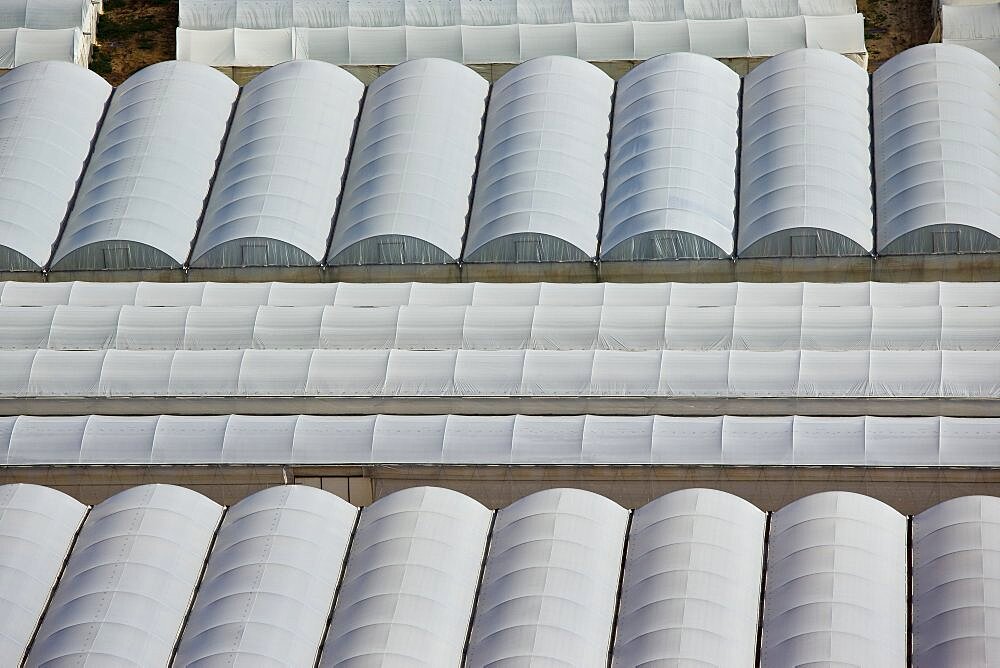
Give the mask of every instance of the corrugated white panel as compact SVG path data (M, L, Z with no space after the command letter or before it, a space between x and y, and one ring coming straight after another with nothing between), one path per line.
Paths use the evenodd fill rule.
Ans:
M651 260L732 255L734 250L737 135L740 79L731 69L710 58L689 54L674 54L650 59L623 76L617 87L606 200L602 227L601 260Z
M936 505L913 518L913 665L920 668L942 666L986 667L1000 661L1000 627L996 612L1000 603L1000 498L981 496L971 496L950 500Z
M326 491L291 484L259 491L228 509L216 539L191 614L185 626L173 665L181 666L236 664L305 666L314 664L324 633L358 511L355 507Z
M154 64L133 75L115 91L61 240L53 258L53 269L121 269L175 267L182 265L188 256L238 89L231 79L206 66L173 61Z
M873 251L870 142L867 74L857 64L833 52L814 48L783 53L758 66L745 78L743 98L740 215L738 238L738 254L749 257L859 255Z
M388 665L459 666L461 662L492 516L490 511L471 498L450 490L424 487L400 491L384 497L362 511L328 634L322 652L321 667L365 664Z
M955 45L932 44L915 47L891 59L872 76L878 213L878 250L884 254L979 252L1000 249L1000 135L996 130L1000 121L1000 72L995 64L971 50Z
M95 506L85 521L25 664L32 667L62 663L113 665L167 665L197 585L208 550L223 509L202 495L184 488L164 485L148 485L128 489Z
M0 378L0 397L339 396L370 397L497 396L609 397L616 396L704 397L993 398L1000 396L1000 351L734 351L501 350L250 350L110 351L0 350L0 363L7 373Z
M607 499L582 490L552 489L530 495L504 508L497 514L475 614L466 665L473 668L504 663L568 665L581 668L607 666L628 514L626 510Z
M487 82L472 70L442 59L427 58L407 62L382 75L369 87L355 142L341 208L336 223L328 260L332 264L381 264L454 262L461 254L488 88Z
M760 665L865 665L904 668L907 658L907 520L890 507L875 499L847 492L828 492L809 496L792 503L771 515Z
M194 266L291 266L322 263L326 250L364 86L357 78L334 66L312 61L281 63L254 78L242 92L192 257Z
M60 573L77 531L87 511L87 507L61 492L36 485L12 484L0 486L0 606L5 611L0 617L0 664L11 666L20 665Z
M765 514L748 502L724 492L704 489L690 489L667 494L634 511L624 570L613 657L614 666L638 666L672 662L722 666L754 665L755 660L765 525Z
M97 75L70 63L38 62L17 68L0 78L0 231L0 271L37 270L46 265L73 197L112 87Z
M471 219L464 255L466 261L482 262L519 261L584 261L596 257L613 87L613 80L592 65L562 56L537 59L514 68L494 84L489 106Z

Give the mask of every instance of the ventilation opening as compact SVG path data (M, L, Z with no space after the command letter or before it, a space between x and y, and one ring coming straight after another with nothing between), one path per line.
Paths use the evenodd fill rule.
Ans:
M959 230L942 230L940 231L935 231L933 235L933 253L955 253L959 252Z

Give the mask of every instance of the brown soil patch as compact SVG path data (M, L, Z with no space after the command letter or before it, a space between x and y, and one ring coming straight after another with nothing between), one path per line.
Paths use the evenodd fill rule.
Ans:
M110 83L117 86L136 71L151 64L175 58L175 33L178 20L178 0L104 0L104 14L100 17L97 32L98 43L94 48L91 58L91 69L105 77Z
M928 42L934 29L933 0L858 0L858 9L865 15L865 37L869 55L869 71L874 71L880 65L893 56L911 47Z

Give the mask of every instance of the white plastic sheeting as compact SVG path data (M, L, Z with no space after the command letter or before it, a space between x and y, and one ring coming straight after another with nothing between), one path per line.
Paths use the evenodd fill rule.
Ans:
M1000 398L1000 351L946 351L927 350L821 351L799 350L766 351L726 350L609 351L605 350L415 351L382 350L58 351L0 351L0 397L505 397L516 396L589 397L955 398L974 399Z
M738 255L747 257L864 255L874 250L871 181L871 142L867 72L852 61L833 52L815 49L789 51L766 61L747 76L744 83L741 170L740 213L738 237Z
M310 464L353 465L401 463L458 465L603 464L650 464L820 466L996 466L1000 460L995 444L1000 440L1000 420L987 418L777 417L620 417L585 415L556 417L528 416L407 416L385 415L353 416L158 416L0 417L0 464L10 466L94 464Z
M1000 251L1000 71L995 64L974 51L954 45L929 44L913 48L889 60L872 76L878 213L878 250L883 254L946 253Z
M983 282L853 283L657 283L635 284L597 283L451 283L178 283L132 282L97 283L78 281L45 283L0 281L0 305L5 306L228 306L399 306L403 305L454 306L470 305L481 306L726 306L741 305L766 307L799 306L1000 306L1000 283Z
M450 490L423 487L400 491L379 500L362 511L352 544L349 559L322 654L320 666L383 665L460 666L493 513L471 498Z
M254 78L242 91L192 257L192 265L202 267L279 266L319 265L325 256L364 86L357 78L336 67L312 60L279 64Z
M795 501L772 515L769 535L760 664L773 666L836 665L903 667L907 664L907 520L890 507L875 499L847 492L825 492Z
M0 28L0 70L6 70L26 64L41 61L62 61L84 66L88 64L91 44L90 39L78 28L70 28L42 30L23 28Z
M20 67L0 78L0 271L37 270L46 265L73 197L112 87L94 73L72 64L55 62L39 62Z
M3 0L0 4L0 29L25 28L40 30L48 30L76 28L88 33L93 33L96 25L98 5L90 0Z
M864 54L863 19L854 0L751 0L594 3L588 0L553 2L542 0L513 0L501 3L471 1L445 2L351 0L332 4L286 0L259 3L233 0L185 0L181 3L178 33L178 58L218 65L267 65L294 57L327 60L336 64L385 65L422 57L439 57L466 63L516 63L546 55L572 56L591 61L640 60L668 52L691 51L717 57L745 58L774 55L788 49L808 46Z
M617 87L600 255L603 261L651 260L731 256L734 248L740 79L731 69L710 58L686 53L656 57L634 68L619 81Z
M750 503L724 492L702 489L689 489L667 494L634 511L624 567L613 658L613 666L638 666L679 664L727 666L754 665L756 657L757 629L764 548L765 514Z
M494 84L491 95L464 258L471 262L587 261L596 257L614 82L596 67L582 61L563 57L537 58L512 69Z
M7 666L20 665L57 580L76 533L87 511L87 507L58 491L34 485L13 484L0 486L0 610L0 663Z
M466 666L473 668L502 664L535 665L562 665L586 668L607 665L629 512L608 499L583 490L552 489L530 495L497 512L471 633Z
M353 150L351 164L329 254L330 264L398 264L455 262L461 255L489 84L471 69L442 59L423 58L394 67L369 86Z
M176 267L185 263L199 222L238 89L232 80L206 66L173 61L154 64L133 75L115 91L61 240L53 258L53 269L134 269Z
M331 494L311 487L290 485L273 487L251 495L229 509L217 535L199 590L172 666L238 665L299 666L314 665L326 626L357 515L357 508Z
M942 665L978 667L994 666L1000 658L1000 628L996 611L1000 606L1000 498L976 496L945 501L913 518L913 665L918 668L929 668Z
M437 306L421 305L370 307L344 306L56 306L24 307L0 306L0 350L299 350L372 350L449 351L458 350L753 351L994 351L1000 348L1000 306L950 306L824 305L808 306L718 305L620 306L612 305L584 306Z
M439 27L455 25L494 26L509 24L556 24L574 21L597 24L627 21L718 20L745 18L778 18L804 15L833 16L857 13L857 3L851 0L672 0L661 2L607 4L584 0L555 3L544 0L515 0L498 5L471 1L456 3L435 3L405 0L389 3L372 0L348 0L334 4L316 0L280 0L273 2L250 2L235 0L184 0L180 7L179 26L195 30L215 30L227 28L272 29L293 25L301 27L326 27L354 26L367 28L402 26Z
M996 64L1000 64L1000 3L996 0L981 0L953 2L946 0L941 5L941 41L946 44L952 44L964 46L982 53Z
M84 523L25 664L31 667L73 662L79 665L167 665L181 629L223 508L202 495L184 488L162 485L148 485L128 489L95 506Z

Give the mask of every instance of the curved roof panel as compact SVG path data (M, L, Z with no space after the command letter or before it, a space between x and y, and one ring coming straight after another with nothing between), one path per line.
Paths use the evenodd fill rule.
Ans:
M316 61L291 61L274 66L253 79L242 91L192 257L192 266L207 267L317 265L324 260L364 86L358 79L336 66Z
M838 665L905 666L907 661L907 523L905 517L876 499L848 492L825 492L797 500L771 515L760 665Z
M920 668L948 665L994 665L1000 658L1000 627L996 622L996 611L1000 606L1000 498L973 496L945 501L913 517L913 666Z
M610 500L587 491L572 489L551 489L527 496L499 511L496 518L473 623L466 665L475 668L503 663L567 665L579 667L606 666L611 640L628 512Z
M0 664L8 666L20 665L61 571L78 529L87 511L87 507L61 492L49 488L25 484L0 485L0 607L4 612L0 617Z
M588 62L553 55L529 61L512 69L493 85L490 101L464 258L471 262L551 261L586 261L596 257L610 124L612 79Z
M958 45L931 44L918 46L892 58L873 75L872 88L875 131L875 167L878 209L878 252L885 254L1000 251L1000 69L985 56Z
M424 487L398 491L363 509L351 548L350 555L322 655L320 666L372 665L460 666L493 513L476 501L452 490Z
M774 56L753 70L745 79L743 98L740 207L738 254L745 257L864 255L873 251L868 76L858 65L837 53L820 49L799 49Z
M624 570L613 658L614 666L639 666L688 662L692 665L754 665L756 657L757 629L766 515L747 501L724 492L705 489L689 489L667 494L638 509L633 515Z
M639 65L619 80L617 87L601 245L601 260L651 260L731 256L734 248L740 79L731 69L712 58L687 53L659 56Z
M134 74L115 90L64 232L53 259L53 269L132 269L180 267L187 259L213 175L238 88L231 79L207 66L172 61L154 64Z
M173 665L240 664L305 666L314 664L323 636L358 511L354 506L327 492L298 484L268 488L246 498L228 510L217 535L197 596L179 644Z
M111 91L111 86L94 73L71 63L53 62L34 62L14 69L0 78L0 271L37 270L45 266L49 259L72 200Z
M106 665L167 665L179 635L223 508L190 489L165 485L146 485L122 491L94 507L83 525L25 664L34 667L65 661Z
M383 264L444 263L456 261L461 254L488 90L488 82L472 70L451 61L433 58L408 61L383 74L369 87L355 141L341 207L335 226L329 256L330 264Z

